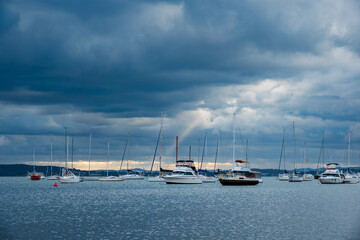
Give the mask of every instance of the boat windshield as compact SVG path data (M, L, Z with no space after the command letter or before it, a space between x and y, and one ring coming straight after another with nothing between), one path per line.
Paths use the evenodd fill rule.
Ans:
M339 177L339 175L335 174L323 174L324 177Z

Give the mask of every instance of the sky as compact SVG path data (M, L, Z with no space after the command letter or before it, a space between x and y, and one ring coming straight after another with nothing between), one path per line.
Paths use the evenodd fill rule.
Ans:
M33 163L33 147L36 148L36 164L49 164L51 143L53 143L53 158L56 165L64 165L64 127L74 142L74 167L87 170L89 157L89 134L92 134L91 155L92 169L106 169L107 142L110 146L110 169L119 169L126 140L130 139L124 160L129 160L129 167L150 169L161 124L161 112L163 112L163 165L173 169L175 160L175 137L179 135L179 158L188 158L190 144L192 158L196 161L204 156L205 167L212 169L216 156L219 168L228 169L232 166L232 143L233 125L236 130L236 159L246 159L246 139L248 143L248 158L252 167L278 168L283 136L285 137L285 158L288 168L304 167L304 141L310 168L317 165L323 136L325 149L325 162L337 162L347 166L348 133L351 133L350 166L360 165L360 27L360 3L356 1L283 1L279 0L259 1L205 1L201 0L181 1L54 1L35 0L19 1L2 0L0 4L0 164ZM205 133L207 137L206 147L203 153Z

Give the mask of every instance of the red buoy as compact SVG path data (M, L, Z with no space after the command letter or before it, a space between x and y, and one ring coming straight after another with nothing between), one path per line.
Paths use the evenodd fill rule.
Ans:
M55 183L53 186L56 187L58 186L56 182Z

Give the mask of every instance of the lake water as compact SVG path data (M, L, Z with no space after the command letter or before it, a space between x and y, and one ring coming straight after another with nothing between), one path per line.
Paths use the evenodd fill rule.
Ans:
M163 183L150 183L145 181L101 182L84 182L74 185L61 185L52 187L55 181L31 181L23 177L1 178L0 179L0 239L360 239L360 184L350 185L322 185L317 181L297 183L280 182L272 178L264 178L264 183L256 186L223 186L219 183L196 185L167 185Z

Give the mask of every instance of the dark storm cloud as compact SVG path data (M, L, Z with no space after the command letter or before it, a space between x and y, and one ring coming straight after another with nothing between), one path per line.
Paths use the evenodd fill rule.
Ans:
M96 1L87 2L85 7L81 2L45 1L18 2L6 1L1 6L2 15L5 20L1 27L1 79L1 89L13 93L0 95L2 100L20 103L51 104L71 103L89 111L95 111L105 107L104 111L125 112L131 111L138 112L140 105L150 105L170 108L177 100L168 99L160 104L153 96L173 91L186 91L194 87L212 85L225 85L232 82L245 82L262 75L275 76L288 73L291 69L281 69L272 62L262 63L250 58L251 51L290 52L313 52L322 38L324 30L312 23L314 19L312 4L284 4L284 8L270 7L274 2L263 3L243 2L238 1L205 3L201 1L177 2L166 3L160 2L146 2L110 1L100 6ZM25 89L47 93L42 95L28 97L16 95L16 89ZM163 19L157 19L155 14L173 10L176 12ZM147 8L153 4L160 7L148 15ZM195 94L191 97L196 101L199 95Z
M71 132L85 140L90 131L96 133L105 145L107 137L125 136L129 130L140 139L138 144L149 145L158 130L160 111L165 110L170 121L168 125L169 135L181 134L192 139L202 136L206 130L217 128L230 129L229 112L238 111L243 121L245 135L255 134L259 146L264 145L272 138L281 141L282 128L287 127L294 119L303 122L298 124L300 129L316 132L318 139L325 127L338 132L332 135L334 140L351 125L360 134L360 128L355 122L360 118L355 109L359 107L357 82L360 75L358 68L359 46L359 4L355 1L340 2L336 1L305 1L293 2L276 0L270 1L108 1L100 3L96 1L33 1L0 1L0 104L2 111L0 130L6 136L0 145L7 146L14 142L17 135L38 136L42 143L48 144L48 135L55 135L61 140L64 125L70 126ZM213 129L209 148L213 150L217 133ZM124 142L123 138L116 143Z

